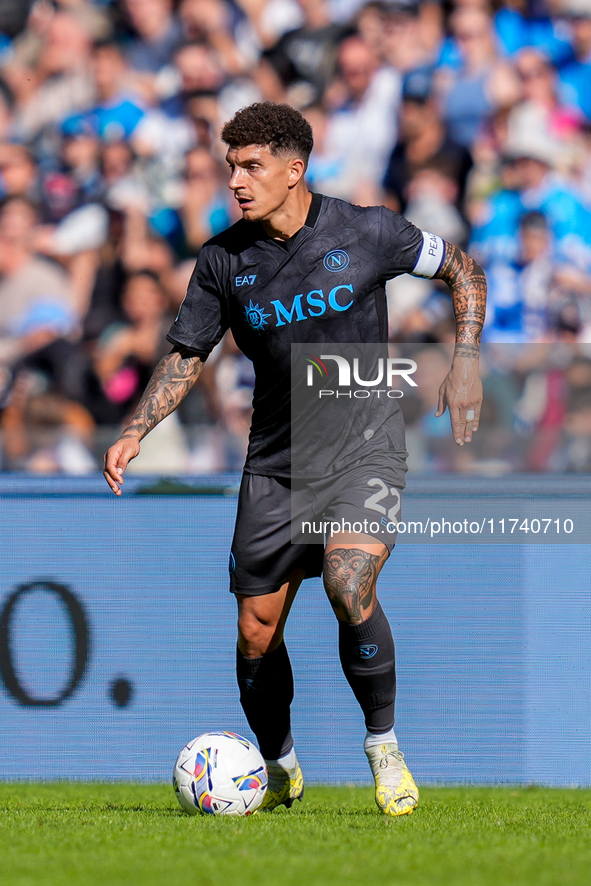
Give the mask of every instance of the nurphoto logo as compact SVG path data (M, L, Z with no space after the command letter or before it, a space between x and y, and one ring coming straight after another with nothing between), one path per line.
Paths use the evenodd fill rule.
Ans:
M341 355L333 354L305 354L307 364L306 385L313 388L318 381L330 383L333 387L321 388L318 392L318 397L344 397L360 399L366 399L374 395L379 397L383 394L392 399L398 399L404 396L404 391L394 389L394 379L401 379L413 388L418 386L411 376L418 369L415 360L405 358L379 357L368 378L362 378L359 358L355 357L352 361ZM335 370L336 363L336 379L330 380ZM326 361L333 361L327 368ZM360 387L352 390L353 384ZM378 388L383 383L386 387Z

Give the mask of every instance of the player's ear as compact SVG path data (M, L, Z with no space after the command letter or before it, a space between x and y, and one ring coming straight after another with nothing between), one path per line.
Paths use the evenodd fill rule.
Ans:
M289 172L288 183L290 187L295 186L302 178L305 172L305 163L300 157L294 157L290 162L290 167Z

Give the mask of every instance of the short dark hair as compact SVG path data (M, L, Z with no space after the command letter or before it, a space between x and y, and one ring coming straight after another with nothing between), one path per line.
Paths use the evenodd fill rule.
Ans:
M522 215L519 221L519 226L521 229L545 231L547 232L549 227L546 216L542 212L533 210L527 212Z
M268 146L272 154L295 154L307 163L313 147L313 135L311 126L301 113L289 105L267 101L253 104L238 111L231 120L224 125L221 134L222 140L231 148L245 147L251 145L261 145Z

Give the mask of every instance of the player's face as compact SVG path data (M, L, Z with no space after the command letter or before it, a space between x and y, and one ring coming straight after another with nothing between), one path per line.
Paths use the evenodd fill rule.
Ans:
M293 187L301 177L302 161L297 158L271 154L268 146L253 145L229 150L226 156L231 172L229 187L233 192L242 212L243 219L249 221L263 221L271 218L273 214L283 207Z

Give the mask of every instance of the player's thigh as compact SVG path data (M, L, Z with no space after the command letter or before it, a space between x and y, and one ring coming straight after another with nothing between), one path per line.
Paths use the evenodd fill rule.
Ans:
M230 591L242 597L272 595L278 592L299 569L308 577L321 574L322 562L322 548L317 545L292 544L291 531L291 490L289 481L277 478L245 474L241 484L235 530L230 555Z
M349 621L362 621L369 617L375 608L377 579L395 543L397 522L400 512L402 491L405 480L405 463L402 454L400 458L389 456L375 463L371 461L354 466L335 479L334 490L324 509L324 516L330 529L326 542L323 564L323 576L325 588L337 617Z
M327 529L326 545L338 544L381 545L391 552L396 540L398 522L401 512L402 494L405 484L405 463L403 458L388 457L380 461L357 464L337 475L322 493L322 518Z

